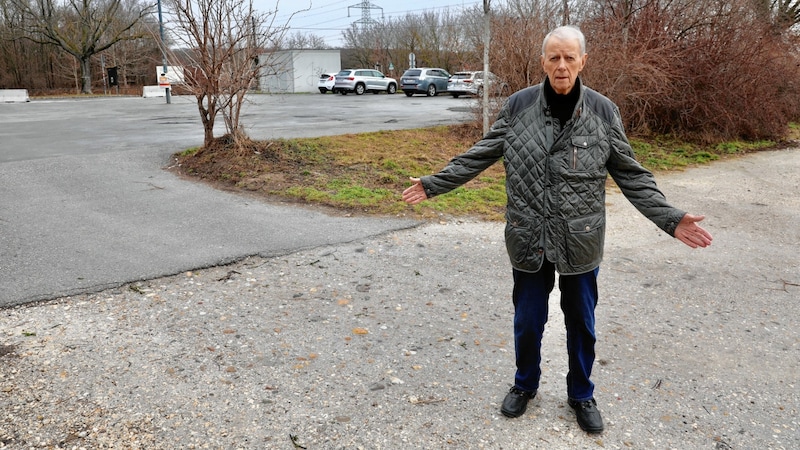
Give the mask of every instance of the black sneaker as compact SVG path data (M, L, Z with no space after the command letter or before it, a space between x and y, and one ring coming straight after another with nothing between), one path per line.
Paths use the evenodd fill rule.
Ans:
M504 399L501 408L501 413L507 417L514 418L521 416L526 410L527 404L529 400L534 398L536 394L536 391L524 391L514 387L512 387Z
M588 433L601 433L604 429L603 421L599 411L597 408L595 399L593 398L589 400L579 402L571 400L568 401L570 407L575 410L577 421L581 429Z

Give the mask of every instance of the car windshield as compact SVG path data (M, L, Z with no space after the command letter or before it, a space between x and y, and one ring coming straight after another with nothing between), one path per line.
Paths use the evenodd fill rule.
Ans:
M471 74L469 73L455 73L457 74L453 74L452 77L454 79L467 79L471 77Z
M332 75L325 73L324 73L320 75L320 79L326 79L330 77Z
M416 77L420 76L421 72L421 70L417 69L413 69L411 70L407 70L403 75L403 77Z
M337 72L337 76L346 76L350 75L351 71L349 70L343 70L338 73Z

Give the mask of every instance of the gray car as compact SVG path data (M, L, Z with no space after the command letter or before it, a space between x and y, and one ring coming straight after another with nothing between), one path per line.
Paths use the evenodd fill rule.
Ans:
M448 83L450 76L449 72L440 68L413 68L405 71L401 77L401 88L407 97L416 94L424 94L430 97L436 95L440 92L446 92Z
M345 69L336 74L333 92L345 95L350 92L354 92L357 95L361 95L368 91L376 94L380 92L385 92L389 94L394 94L397 89L397 82L394 78L388 77L379 71L370 69Z

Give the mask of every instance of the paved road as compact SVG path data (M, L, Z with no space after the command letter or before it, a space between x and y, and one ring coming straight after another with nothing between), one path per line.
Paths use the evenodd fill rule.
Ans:
M202 144L202 126L192 97L174 97L168 106L163 98L110 98L38 100L22 104L0 104L0 307L104 289L109 287L233 261L249 255L275 255L326 244L352 240L414 225L411 220L362 219L331 217L314 211L258 202L179 179L163 169L174 152ZM244 111L242 120L252 138L305 137L456 123L471 119L472 101L441 96L435 98L380 95L314 95L254 96Z

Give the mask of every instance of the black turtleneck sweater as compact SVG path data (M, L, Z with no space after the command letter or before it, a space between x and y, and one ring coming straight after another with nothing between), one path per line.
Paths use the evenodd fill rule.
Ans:
M572 90L567 94L559 94L554 91L550 84L548 79L544 84L544 89L545 97L550 108L551 113L553 117L557 118L562 128L571 117L573 113L579 97L580 89L580 82L576 80Z

